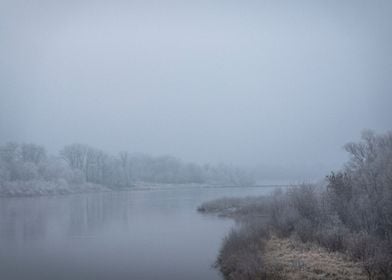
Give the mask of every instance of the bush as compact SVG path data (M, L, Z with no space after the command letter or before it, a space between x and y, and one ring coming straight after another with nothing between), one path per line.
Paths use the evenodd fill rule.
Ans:
M312 224L311 221L305 218L301 218L303 219L299 219L295 226L295 232L299 238L302 242L310 242L314 240L315 230L315 229Z
M263 230L260 228L241 227L240 229L232 230L229 235L225 239L217 260L217 265L222 273L227 279L238 280L247 280L264 279L265 270L262 257L262 252L264 248L264 241L267 236L267 231Z
M330 251L343 251L347 248L345 240L346 236L350 233L348 229L342 224L338 223L334 225L329 225L325 227L320 228L316 233L315 240L322 246Z

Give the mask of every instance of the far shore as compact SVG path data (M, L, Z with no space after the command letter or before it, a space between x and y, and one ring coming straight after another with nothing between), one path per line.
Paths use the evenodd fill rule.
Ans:
M11 197L28 197L51 196L78 194L87 193L107 192L118 191L136 191L159 190L163 190L193 188L268 188L273 187L280 188L288 187L285 185L251 185L243 186L223 184L190 183L180 183L176 184L172 183L158 183L136 182L128 187L118 188L113 188L97 184L89 183L77 184L73 185L62 182L44 182L36 180L38 181L17 182L7 186L0 186L0 197L4 198Z

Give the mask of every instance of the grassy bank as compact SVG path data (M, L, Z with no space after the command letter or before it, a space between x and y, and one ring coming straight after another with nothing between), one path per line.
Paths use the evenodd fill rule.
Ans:
M284 230L277 228L271 220L271 209L276 206L274 199L278 199L288 194L282 193L277 193L272 197L244 198L224 198L204 203L197 210L201 212L232 218L238 222L238 227L232 230L223 242L216 264L226 279L236 280L265 279L357 279L368 279L368 275L361 262L354 260L347 252L335 251L325 247L316 241L303 241L299 235L299 231L289 233ZM287 229L288 224L283 223L292 223L287 216L287 221L279 220L280 225ZM298 223L297 230L301 227L303 223ZM297 192L301 191L293 189L289 192Z
M304 185L277 192L267 197L237 199L233 198L220 199L202 204L198 210L205 213L211 213L231 217L238 221L239 226L225 238L216 263L226 279L357 279L392 279L392 133L377 136L366 132L361 142L345 145L351 157L344 169L328 176L326 186Z

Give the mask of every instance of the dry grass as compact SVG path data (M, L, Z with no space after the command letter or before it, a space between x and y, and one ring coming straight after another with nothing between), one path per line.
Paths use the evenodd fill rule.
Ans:
M364 280L368 279L365 272L360 264L351 261L341 253L329 252L317 245L299 242L292 239L279 239L275 237L271 237L266 244L263 256L265 265L266 273L268 275L267 279L294 279L292 280L313 279L340 280Z

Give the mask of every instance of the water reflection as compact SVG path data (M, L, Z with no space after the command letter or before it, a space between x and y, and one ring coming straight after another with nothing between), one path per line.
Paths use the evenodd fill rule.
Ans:
M270 191L268 188L249 188L245 189L225 188L213 189L201 188L173 189L87 194L57 197L24 198L0 199L0 279L133 279L137 280L150 279L220 279L219 274L211 267L219 248L221 240L228 231L232 224L230 220L201 215L194 210L203 201L223 196L234 196L257 195Z

